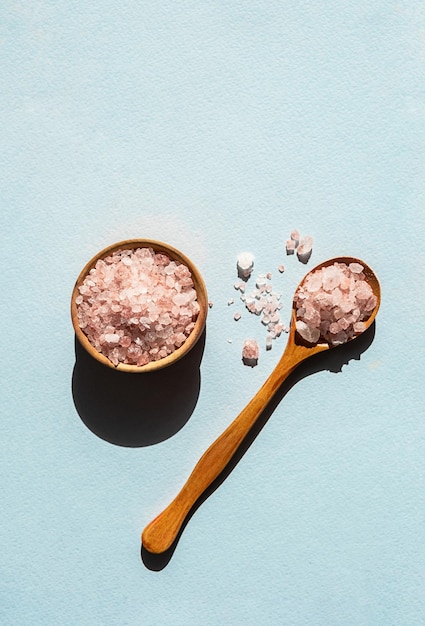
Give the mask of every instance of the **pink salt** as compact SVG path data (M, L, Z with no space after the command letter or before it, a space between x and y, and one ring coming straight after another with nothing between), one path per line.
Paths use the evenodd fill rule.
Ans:
M297 313L296 329L300 336L306 341L313 344L321 340L333 345L344 343L365 330L366 322L377 303L377 299L369 283L365 280L364 269L362 265L358 263L345 264L336 262L332 265L323 267L308 275L295 295L295 302ZM345 289L349 283L350 290Z
M244 364L253 367L257 365L259 354L259 347L257 341L254 339L246 339L244 342L242 352L242 359Z
M313 238L308 235L301 237L299 244L297 248L297 255L299 260L303 263L307 263L310 257L312 252L313 242Z
M291 255L294 254L295 249L296 245L295 246L295 241L291 239L290 239L286 241L286 251L287 255Z
M193 330L199 311L197 296L190 271L185 265L149 248L139 248L134 250L120 250L97 262L87 275L79 289L80 294L76 299L80 327L87 336L91 344L115 364L123 363L140 366L166 357L182 345Z
M299 243L300 239L300 234L298 230L297 229L293 229L295 230L292 230L290 236L291 240L293 240L295 244L295 247L297 247Z

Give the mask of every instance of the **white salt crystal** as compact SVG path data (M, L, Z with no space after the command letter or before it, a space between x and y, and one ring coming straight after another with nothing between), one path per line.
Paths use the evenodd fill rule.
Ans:
M317 328L311 327L302 320L297 320L296 325L296 329L302 338L309 343L313 344L317 343L320 337L320 330Z
M269 333L266 338L266 350L271 350L272 348L273 338Z
M106 342L112 344L116 344L119 342L120 338L118 334L108 333L106 335L105 333L105 338Z
M237 259L237 263L238 275L242 278L248 279L252 272L254 264L254 257L251 253L247 252L243 252L238 255Z

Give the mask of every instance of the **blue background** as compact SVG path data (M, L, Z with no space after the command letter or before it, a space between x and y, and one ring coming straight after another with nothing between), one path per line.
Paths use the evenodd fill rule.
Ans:
M1 427L0 622L6 625L161 625L412 626L425 623L425 441L423 372L425 129L425 8L421 2L384 0L351 2L263 1L141 1L3 0L0 11L1 203ZM120 446L90 429L75 406L72 385L75 355L69 304L73 285L84 264L103 247L126 238L158 238L184 251L202 271L211 301L196 406L179 432L150 446L138 439ZM381 282L383 297L372 345L336 373L325 369L300 379L283 398L232 473L192 517L167 565L155 572L140 557L140 531L178 492L200 455L254 395L283 353L286 336L276 340L270 353L264 351L265 331L257 318L245 312L239 322L232 320L236 255L246 249L255 255L255 273L271 271L288 320L293 291L307 269L333 255L359 256L374 268ZM314 252L307 268L284 252L285 241L292 227L315 238ZM254 335L261 344L260 364L252 369L241 365L242 341ZM117 414L116 434L125 420L126 403ZM276 269L283 262L288 268L281 276ZM189 380L181 376L183 395Z

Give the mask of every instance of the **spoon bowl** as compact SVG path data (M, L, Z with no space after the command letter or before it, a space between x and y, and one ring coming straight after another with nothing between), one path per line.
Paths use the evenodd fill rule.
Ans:
M185 520L193 506L228 464L251 429L282 384L298 365L311 356L324 351L338 347L325 342L307 345L298 334L296 330L296 321L297 317L295 296L291 316L291 323L286 348L275 368L257 393L237 417L217 439L213 442L200 459L181 490L175 498L144 530L142 534L143 547L151 553L160 554L169 549L178 536ZM351 257L340 257L330 259L313 268L303 279L299 285L296 292L300 289L309 274L326 266L332 265L336 262L347 264L358 263L363 266L365 277L376 297L376 305L365 323L364 332L371 326L374 321L380 305L381 293L379 282L373 270L361 260ZM348 341L355 340L355 336Z

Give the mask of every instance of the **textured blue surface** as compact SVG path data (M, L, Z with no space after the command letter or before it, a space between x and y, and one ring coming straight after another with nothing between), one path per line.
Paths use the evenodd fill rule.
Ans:
M0 622L6 625L121 625L414 626L424 623L425 517L425 442L423 366L425 131L425 9L419 1L308 2L131 1L3 0L0 10L1 204L1 427ZM180 248L200 267L214 305L209 313L199 395L191 417L175 435L154 445L144 445L141 436L118 446L92 429L77 410L73 399L74 339L69 313L70 292L81 268L98 250L123 238L154 237ZM288 317L292 294L307 268L284 254L284 243L292 227L316 238L310 266L335 255L353 255L368 261L380 278L384 297L371 346L336 373L324 370L303 378L287 392L232 473L191 518L168 565L158 572L147 568L140 555L140 530L176 495L199 456L241 410L271 372L286 343L282 336L251 370L240 363L241 343L246 336L266 337L259 320L246 314L236 323L226 301L234 295L236 254L248 249L256 256L255 272L272 271ZM126 417L126 404L116 414L115 440ZM82 377L80 392L89 398L92 384ZM102 392L90 396L102 409ZM283 276L276 271L281 262L288 266Z

